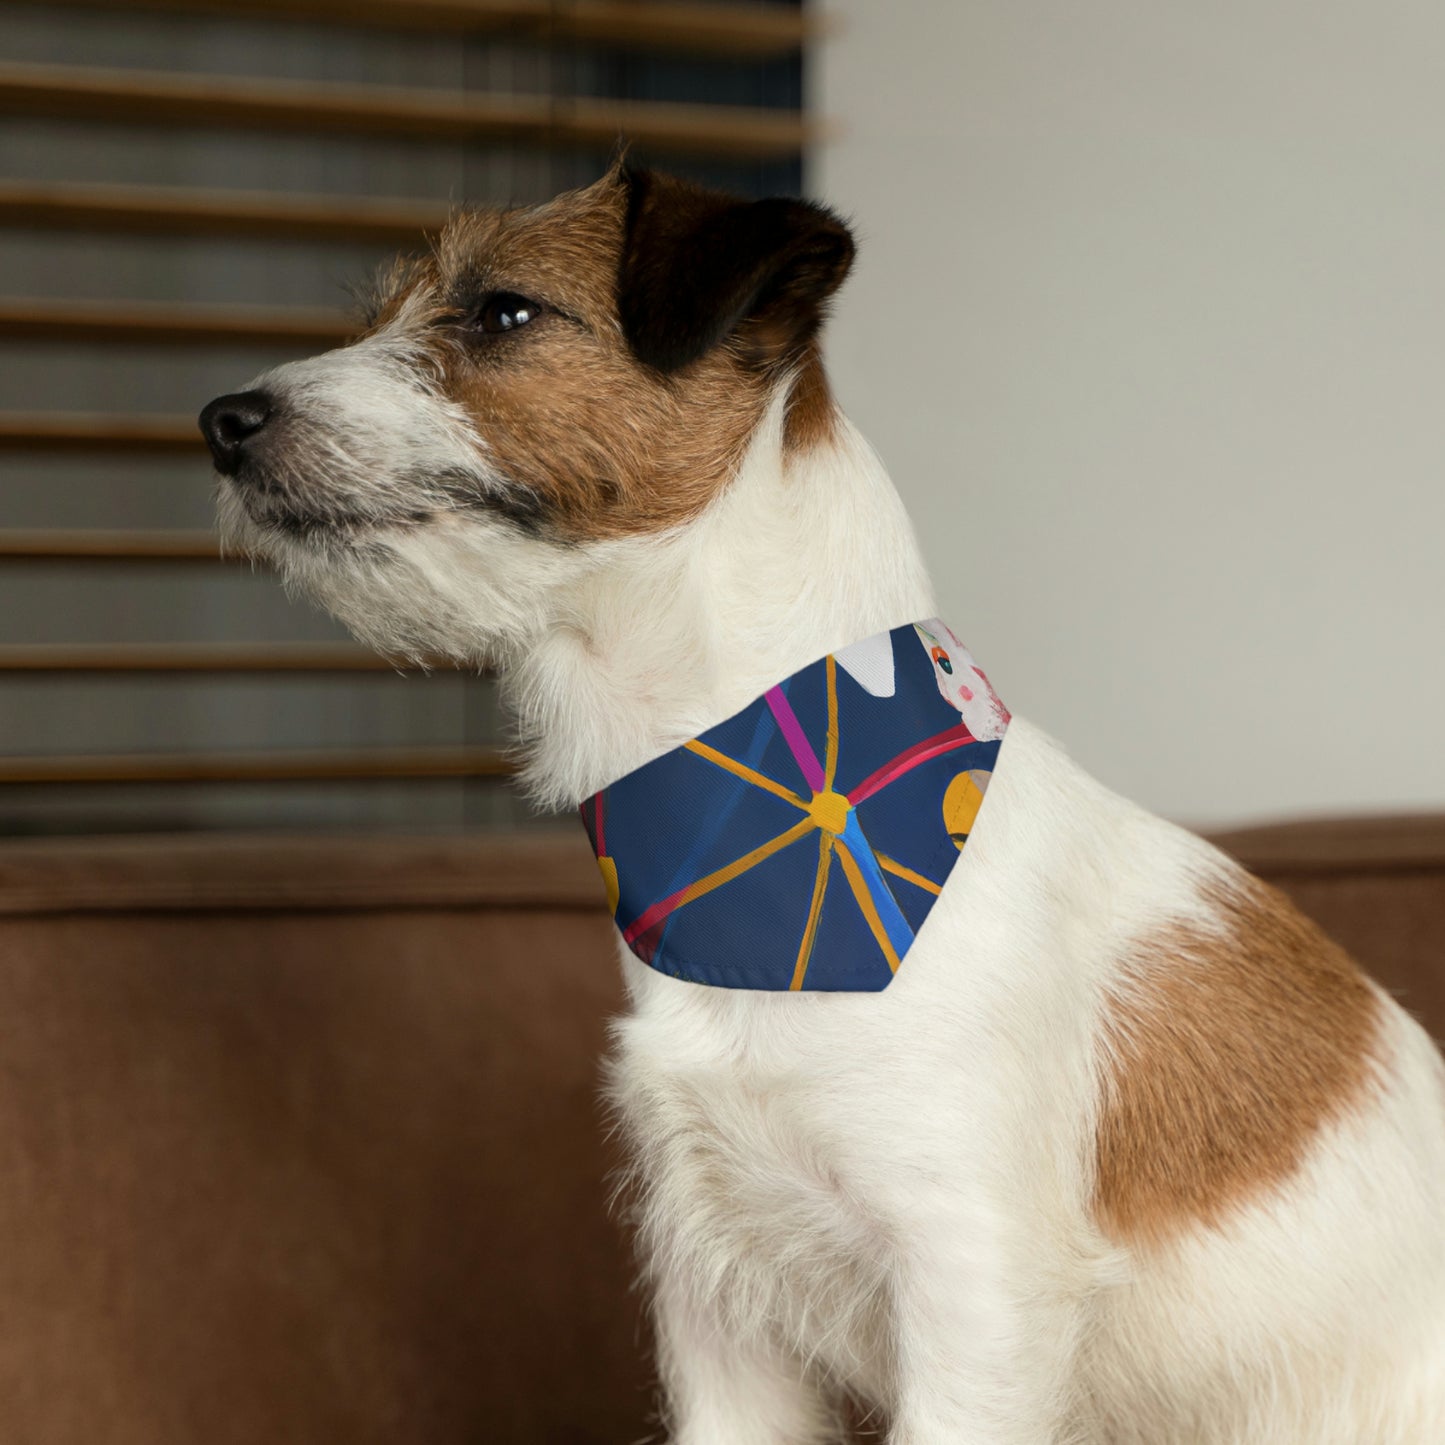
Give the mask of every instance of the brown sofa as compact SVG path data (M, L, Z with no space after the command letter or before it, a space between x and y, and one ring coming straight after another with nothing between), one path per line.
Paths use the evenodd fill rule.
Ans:
M604 1209L610 1160L596 1098L598 1062L620 991L599 881L579 833L550 837L454 840L221 837L0 843L0 1439L26 1445L452 1445L638 1441L655 1430L646 1342L625 1243ZM1288 890L1433 1026L1445 1033L1445 819L1310 823L1229 835L1221 841Z

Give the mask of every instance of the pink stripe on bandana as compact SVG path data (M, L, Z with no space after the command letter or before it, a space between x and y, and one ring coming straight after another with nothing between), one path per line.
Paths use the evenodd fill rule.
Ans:
M774 687L765 694L766 701L805 779L815 794L823 792L825 788L824 771L784 693L780 687Z

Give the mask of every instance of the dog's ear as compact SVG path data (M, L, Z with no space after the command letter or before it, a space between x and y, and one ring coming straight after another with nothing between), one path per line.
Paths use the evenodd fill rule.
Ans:
M828 299L846 277L855 251L847 225L823 207L785 197L747 202L666 175L623 167L618 178L627 190L627 209L618 283L619 317L628 343L639 360L665 374L677 371L733 336L745 360L760 367L785 363L800 354L823 320Z

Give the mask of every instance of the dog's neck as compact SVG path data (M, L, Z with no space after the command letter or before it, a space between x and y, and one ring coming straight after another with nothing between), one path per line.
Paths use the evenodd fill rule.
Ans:
M909 521L877 455L841 415L828 440L797 453L784 446L782 397L770 408L730 486L701 517L671 535L598 546L595 566L556 597L547 629L504 674L504 688L518 721L525 752L524 779L538 800L550 806L574 806L603 786L736 712L783 678L837 647L935 612L931 589Z

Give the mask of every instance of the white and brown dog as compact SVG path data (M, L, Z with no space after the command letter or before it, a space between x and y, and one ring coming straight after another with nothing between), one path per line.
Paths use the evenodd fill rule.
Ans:
M977 829L896 979L882 992L785 993L704 987L665 976L622 949L632 1011L617 1024L613 1092L635 1152L669 1426L682 1445L796 1445L833 1439L845 1395L874 1405L896 1445L1417 1445L1445 1440L1445 1073L1424 1032L1290 906L1199 839L1109 794L1031 725L1012 722ZM815 342L823 311L853 258L849 231L827 210L792 200L740 201L620 166L594 186L535 208L458 214L431 255L394 272L363 338L334 352L274 370L202 414L218 469L223 530L386 652L497 665L521 730L527 783L544 803L570 805L727 718L807 663L936 610L911 526L878 459L832 403Z

